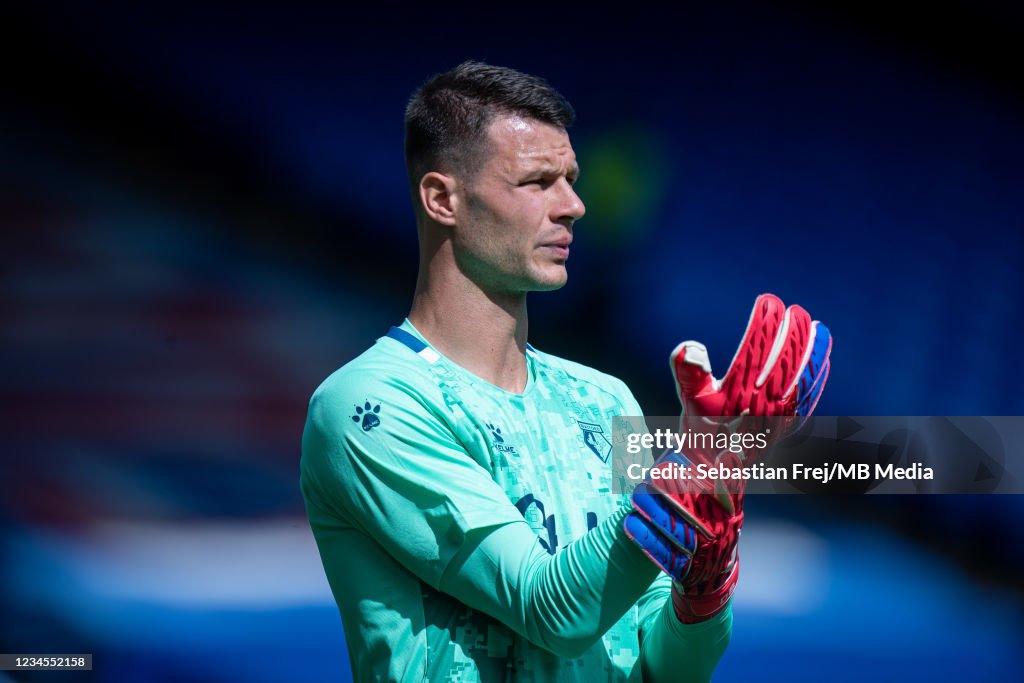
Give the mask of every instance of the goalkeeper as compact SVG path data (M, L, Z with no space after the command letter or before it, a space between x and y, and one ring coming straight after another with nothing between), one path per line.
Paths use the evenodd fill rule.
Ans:
M611 418L642 412L623 382L584 366L536 350L527 343L526 293L562 287L575 223L585 209L572 187L579 173L566 130L574 118L570 105L543 80L504 68L468 62L427 82L413 95L406 112L406 154L420 242L420 271L409 318L327 379L312 396L302 444L301 483L308 516L344 626L354 678L359 681L674 681L708 680L730 640L742 498L639 487L632 499L611 495ZM771 334L773 352L746 354L721 381L713 379L698 345L683 345L672 356L687 415L741 415L751 405L775 415L809 412L827 373L827 353L814 324L785 325L772 304L771 323L752 320L743 344Z

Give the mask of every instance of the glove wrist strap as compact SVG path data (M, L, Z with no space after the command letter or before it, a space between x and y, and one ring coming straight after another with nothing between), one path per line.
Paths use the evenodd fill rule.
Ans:
M731 570L720 586L712 591L698 594L694 593L685 593L683 587L673 582L672 598L673 608L678 619L685 624L693 624L705 621L720 613L727 605L734 593L738 582L739 563L738 558L732 565Z

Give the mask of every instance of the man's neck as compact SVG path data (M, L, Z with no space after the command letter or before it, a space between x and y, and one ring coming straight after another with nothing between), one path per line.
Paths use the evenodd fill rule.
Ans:
M527 384L526 345L528 324L525 294L501 296L486 293L470 281L450 282L444 286L420 280L417 285L409 320L417 329L439 352L468 371L501 388L513 393L523 393Z

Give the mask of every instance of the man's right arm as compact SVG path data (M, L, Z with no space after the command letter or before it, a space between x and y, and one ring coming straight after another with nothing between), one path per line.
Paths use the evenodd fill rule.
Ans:
M553 555L546 551L519 511L488 472L468 454L441 416L433 413L444 402L438 396L421 397L397 382L356 372L319 390L312 400L303 441L302 479L308 505L313 498L318 509L329 509L371 539L421 581L494 618L537 645L564 657L577 656L596 642L637 601L659 572L621 530L628 508L624 506L590 532ZM368 401L380 409L370 430L349 418Z
M636 602L657 575L657 570L621 531L622 520L627 511L621 509L582 537L552 555L541 547L534 532L525 524L511 524L492 530L482 538L474 539L449 567L442 580L439 588L464 603L497 619L537 645L562 657L577 657L594 645Z
M638 665L646 683L708 681L731 638L732 614L730 606L711 619L697 624L682 624L677 618L670 601L671 581L630 541L621 528L624 511L618 512L579 539L552 555L541 548L526 525L509 525L493 531L454 562L442 580L441 589L474 608L486 612L541 647L565 657L574 657L589 649L635 602L639 607L641 655Z

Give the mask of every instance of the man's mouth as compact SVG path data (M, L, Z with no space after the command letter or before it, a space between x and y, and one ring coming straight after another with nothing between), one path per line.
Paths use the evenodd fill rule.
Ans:
M563 259L567 259L569 255L569 247L572 241L571 235L566 237L562 238L545 243L540 246L552 253L558 258Z

